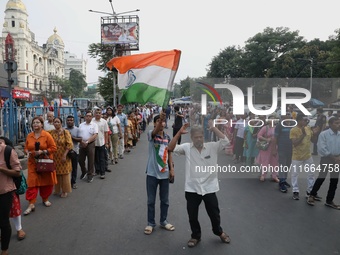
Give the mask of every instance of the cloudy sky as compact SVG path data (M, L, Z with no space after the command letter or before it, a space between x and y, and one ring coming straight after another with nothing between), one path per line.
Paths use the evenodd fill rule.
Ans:
M316 38L327 40L329 36L335 34L334 30L340 27L339 17L340 1L332 0L321 2L302 0L275 1L271 0L242 0L238 1L218 0L201 1L183 0L162 1L158 0L113 0L113 5L117 13L138 9L142 10L137 13L140 20L140 49L132 54L163 50L178 49L182 51L181 63L175 81L178 82L188 76L193 77L206 76L206 70L213 57L227 46L238 45L242 47L247 39L262 31L266 27L288 27L292 30L299 30L301 36L308 40ZM29 28L35 35L39 45L43 45L56 27L65 44L65 50L74 53L79 57L84 56L88 61L88 83L96 83L99 76L106 75L96 70L96 60L87 57L88 44L100 42L100 34L101 14L91 13L89 9L106 12L112 12L109 0L22 0L28 11ZM0 0L0 10L4 10L8 0ZM4 15L2 11L0 18L3 22Z

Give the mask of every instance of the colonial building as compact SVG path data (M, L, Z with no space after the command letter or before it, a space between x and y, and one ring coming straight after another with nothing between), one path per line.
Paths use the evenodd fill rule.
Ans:
M16 89L29 90L33 96L45 95L51 92L59 92L60 89L56 81L56 77L64 78L65 74L65 69L64 50L65 46L63 40L57 33L57 29L55 27L53 33L48 39L46 43L40 46L35 39L35 34L28 28L28 14L24 3L20 0L9 0L6 5L5 12L0 48L0 52L3 53L5 45L4 44L6 36L10 33L13 38L16 52L16 61L18 66L17 71L17 78L13 85ZM0 54L0 62L4 62L4 55Z

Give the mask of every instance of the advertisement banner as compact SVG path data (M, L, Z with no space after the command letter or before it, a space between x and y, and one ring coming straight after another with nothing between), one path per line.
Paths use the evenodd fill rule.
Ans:
M14 90L13 88L12 93L13 98L26 100L29 101L30 99L30 93L29 91L19 90Z
M102 43L103 45L122 44L127 44L131 45L138 44L138 33L139 27L137 22L133 22L123 23L117 22L119 23L102 24L101 27L101 35Z

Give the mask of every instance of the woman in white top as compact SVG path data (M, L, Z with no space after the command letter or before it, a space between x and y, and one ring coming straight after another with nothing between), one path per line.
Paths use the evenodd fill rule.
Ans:
M120 125L120 120L114 113L112 107L107 107L106 112L108 117L107 119L108 125L110 129L111 133L110 137L111 145L111 150L110 155L112 164L117 164L118 162L118 145L119 139L122 139L122 133Z

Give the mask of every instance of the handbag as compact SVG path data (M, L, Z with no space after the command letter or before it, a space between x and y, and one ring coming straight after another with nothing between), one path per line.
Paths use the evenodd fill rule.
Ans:
M16 186L17 190L16 189L16 194L20 195L25 194L25 193L27 189L27 184L26 179L24 175L22 170L20 171L21 173L21 181L19 186Z
M128 138L129 140L133 140L133 135L130 133L128 133Z
M269 142L265 141L263 141L257 140L256 145L256 147L260 150L266 151L267 150L269 146ZM266 126L266 135L267 137L268 127L268 126Z
M77 155L76 152L72 149L68 151L70 152L67 153L67 155L72 161Z
M16 193L19 195L23 194L26 192L27 188L26 178L25 177L22 170L20 170L20 176L18 177L13 177L13 181L16 187ZM8 146L5 147L4 156L7 168L10 169L12 169L10 163L10 158L12 150L12 147Z
M259 139L256 143L256 147L260 150L264 150L265 151L267 150L269 146L269 142L265 141L259 141Z
M55 171L55 167L54 162L52 159L46 158L39 159L41 158L39 158L36 163L36 172L38 173L51 172Z

